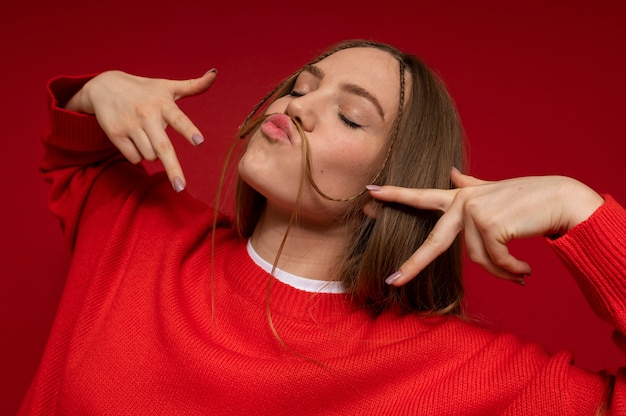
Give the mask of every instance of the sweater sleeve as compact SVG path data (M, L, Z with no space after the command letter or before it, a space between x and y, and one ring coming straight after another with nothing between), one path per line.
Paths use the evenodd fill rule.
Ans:
M605 203L588 219L572 229L566 234L550 243L561 259L572 273L594 311L600 317L610 323L622 333L626 333L626 210L615 201L611 196L605 195Z
M626 210L610 196L604 195L605 203L588 219L575 227L563 236L549 243L573 275L590 305L597 315L615 327L614 340L626 354L624 338L626 331ZM626 414L626 368L622 368L618 373L607 400L610 405L610 414Z
M113 219L130 191L139 178L147 175L142 166L130 164L112 144L98 124L95 116L68 111L62 108L70 98L88 81L91 77L62 77L51 80L48 86L49 111L50 121L42 136L44 148L44 157L39 166L45 180L51 184L48 201L52 213L59 219L64 237L71 251L81 237L81 226L86 220L100 225L96 227L89 227L89 236L84 236L91 240L103 237L93 233L106 233L109 229L106 224Z

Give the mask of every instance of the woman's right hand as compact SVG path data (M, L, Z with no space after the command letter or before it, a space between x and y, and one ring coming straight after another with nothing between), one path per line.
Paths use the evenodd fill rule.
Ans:
M165 130L168 124L195 146L201 144L204 140L199 130L177 105L176 100L184 97L198 95L209 89L216 77L217 71L212 69L200 78L184 80L174 80L138 77L119 71L107 71L88 81L79 92L75 94L65 106L67 110L94 114L102 128L111 141L129 161L136 164L145 159L151 161L159 159L163 165L170 181L177 192L185 188L186 182L174 148Z

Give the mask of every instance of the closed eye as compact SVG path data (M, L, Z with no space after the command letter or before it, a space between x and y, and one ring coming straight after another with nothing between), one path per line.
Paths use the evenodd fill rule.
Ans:
M352 129L355 129L363 127L362 126L354 122L349 119L343 114L340 112L338 112L338 115L341 121L347 126Z
M352 129L357 129L362 127L362 126L354 122L348 118L342 113L338 110L338 116L343 123L348 127ZM288 93L288 96L295 97L301 97L305 95L304 93L299 92L295 90L293 90Z

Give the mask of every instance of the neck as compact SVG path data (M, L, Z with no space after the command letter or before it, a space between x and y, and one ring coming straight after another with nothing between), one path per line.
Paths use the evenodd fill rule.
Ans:
M347 248L349 232L348 226L344 224L335 224L323 226L295 223L291 227L276 266L286 272L310 279L321 280L338 280L338 271ZM262 215L251 237L251 242L258 255L271 264L275 264L276 258L288 228L289 218L266 209Z

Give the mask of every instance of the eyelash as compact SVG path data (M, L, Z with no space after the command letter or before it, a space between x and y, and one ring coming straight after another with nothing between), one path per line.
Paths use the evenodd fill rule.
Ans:
M360 125L350 120L344 115L339 111L337 113L342 122L348 127L352 129L357 129L361 127Z
M348 128L353 129L357 129L362 127L362 126L354 122L349 119L339 111L337 113L340 119ZM294 90L293 90L288 93L289 96L294 97L302 97L304 94L298 92Z

